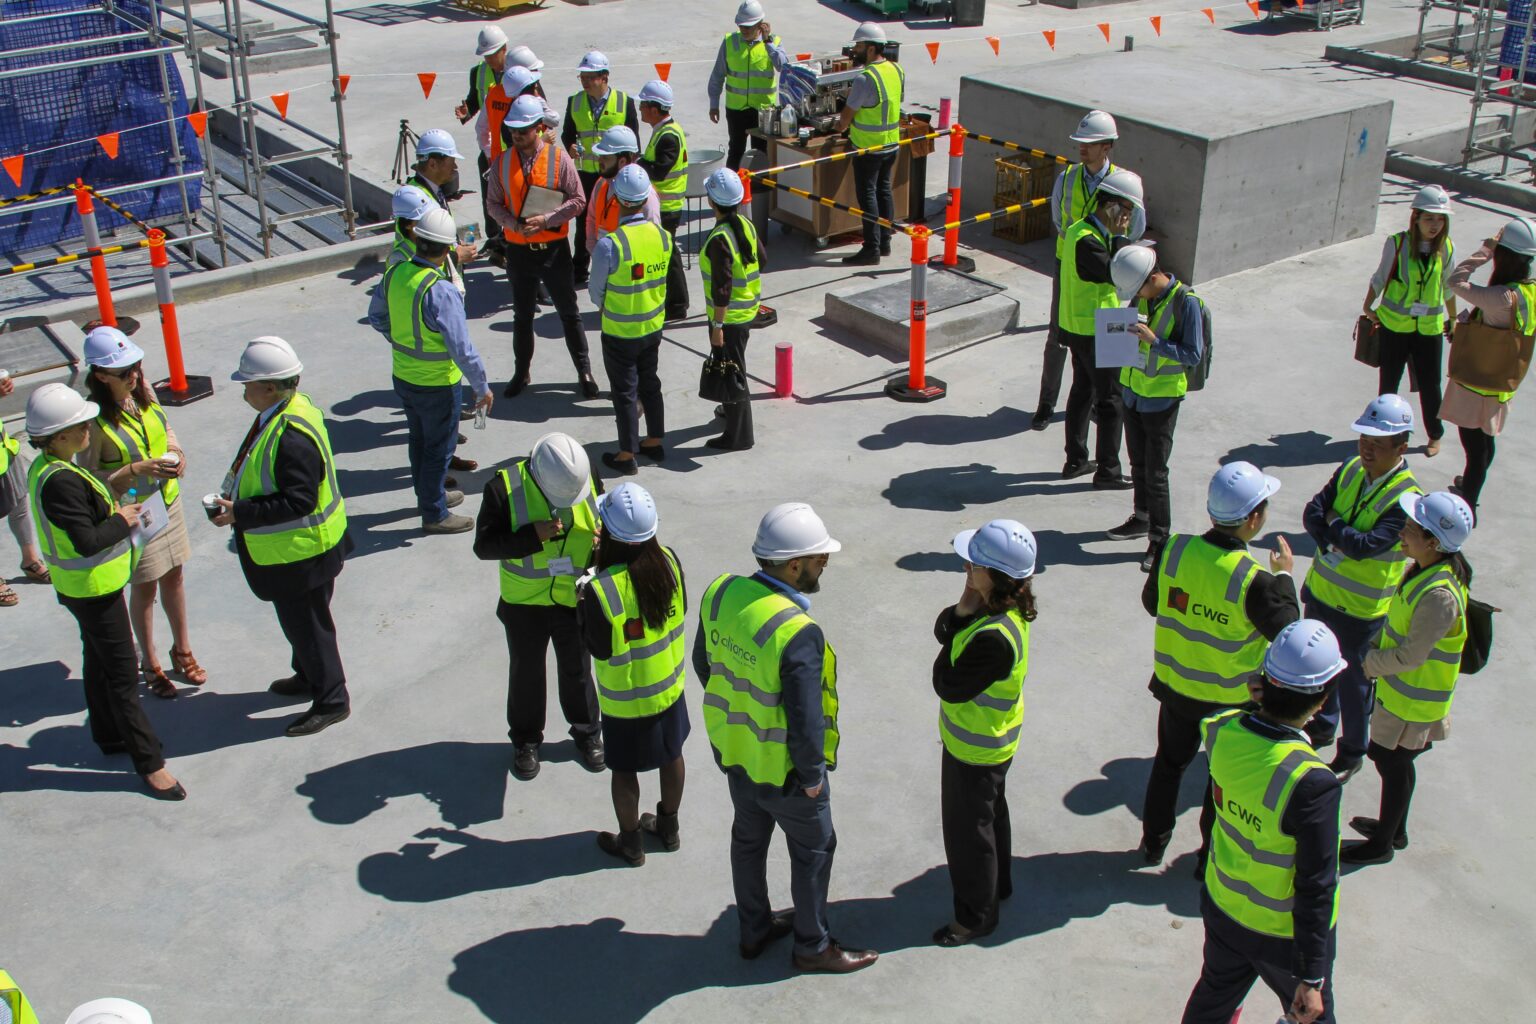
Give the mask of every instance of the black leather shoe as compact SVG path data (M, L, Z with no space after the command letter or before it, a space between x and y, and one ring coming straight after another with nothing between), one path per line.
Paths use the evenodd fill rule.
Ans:
M1144 835L1138 850L1145 864L1154 865L1161 864L1172 835L1171 831L1154 837Z
M1349 824L1351 828L1368 840L1373 839L1379 827L1378 819L1362 816L1357 816L1350 819ZM1394 850L1404 850L1409 846L1409 840L1405 830L1393 839L1392 846Z
M168 801L184 801L187 797L187 791L179 781L167 789L160 789L153 786L145 779L144 784L147 791L154 799Z
M531 382L531 376L527 373L515 375L504 388L503 396L507 398L518 397Z
M941 927L933 933L932 940L936 945L947 948L952 948L967 944L991 934L996 928L979 929L967 931L959 929L954 923L948 923Z
M537 744L528 743L517 745L514 756L512 771L513 775L520 780L527 781L536 777L540 769L539 748Z
M311 686L297 675L294 675L276 680L269 684L268 691L272 693L284 696L309 696L311 692Z
M666 457L666 452L664 446L660 443L653 445L640 445L639 450L639 455L646 457L654 461L659 462L664 461Z
M597 845L606 853L618 858L635 867L641 866L645 863L646 855L643 848L641 831L637 829L631 832L621 832L617 834L605 831L598 834Z
M1030 425L1031 431L1042 431L1046 429L1050 422L1054 414L1054 410L1046 407L1041 407L1033 414Z
M585 739L577 741L577 745L583 767L594 773L599 773L605 770L606 766L605 753L603 743L600 737L595 734Z
M1150 525L1147 518L1133 514L1123 523L1106 531L1106 535L1109 539L1119 541L1145 538L1149 535Z
M610 469L623 476L632 476L637 474L638 470L635 458L623 460L616 458L615 454L604 452L601 457L602 463Z
M1090 459L1089 461L1070 461L1065 464L1061 473L1062 479L1068 480L1078 478L1093 471L1096 464Z
M680 827L677 813L669 814L663 813L659 802L656 813L642 813L639 820L641 830L659 838L667 851L674 852L680 849Z
M1320 750L1334 744L1336 737L1336 731L1324 731L1324 727L1320 727L1315 731L1311 729L1303 730L1308 734L1309 741L1315 750Z
M724 418L726 414L726 411L723 405L717 405L714 409L713 414L715 418Z
M450 475L445 475L444 482L445 489L457 489L459 485L458 479Z
M1156 567L1159 553L1157 545L1153 545L1148 548L1139 564L1140 571L1144 574L1151 574Z
M585 399L594 399L599 397L601 392L597 383L590 373L583 373L580 378L579 385Z
M848 266L877 266L880 262L880 255L878 249L861 249L854 254L841 258L841 264Z
M814 956L806 957L797 953L792 955L792 962L795 968L802 971L825 973L851 973L868 967L875 963L879 955L875 950L846 950L833 938L822 951Z
M1122 475L1114 476L1097 476L1092 480L1092 485L1095 489L1102 490L1122 491L1133 489L1134 485L1132 480Z
M317 734L330 726L345 720L350 716L350 710L345 708L334 712L307 712L299 716L284 729L285 735L292 737L299 737Z
M456 436L457 444L462 445L467 444L468 440L467 436L459 432Z
M742 959L753 960L760 956L768 946L790 934L793 930L794 911L782 911L772 915L769 931L760 941L751 944L741 943L738 948Z
M1394 860L1394 851L1392 846L1384 844L1379 848L1374 840L1344 844L1339 855L1339 860L1346 864L1363 865L1384 864Z

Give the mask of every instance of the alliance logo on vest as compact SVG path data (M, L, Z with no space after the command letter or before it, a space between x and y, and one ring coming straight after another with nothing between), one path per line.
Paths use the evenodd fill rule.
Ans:
M1170 588L1168 595L1167 602L1169 608L1182 614L1206 619L1225 626L1231 622L1228 613L1196 601L1192 602L1188 593L1178 588Z
M724 636L715 628L710 630L710 644L716 648L727 651L740 660L755 666L757 662L757 655L755 651L742 646L729 636Z

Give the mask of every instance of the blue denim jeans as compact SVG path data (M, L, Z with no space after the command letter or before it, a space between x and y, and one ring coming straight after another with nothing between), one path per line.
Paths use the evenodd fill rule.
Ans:
M448 464L456 448L460 406L460 386L456 383L449 386L427 386L412 384L395 376L393 386L402 403L408 424L408 456L413 486L421 515L425 524L440 522L448 515L444 484Z

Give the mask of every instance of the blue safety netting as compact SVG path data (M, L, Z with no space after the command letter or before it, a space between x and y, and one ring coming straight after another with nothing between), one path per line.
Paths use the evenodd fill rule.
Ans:
M123 59L87 66L0 78L0 158L24 157L21 186L0 170L0 200L82 180L100 190L174 176L172 131L182 151L184 172L201 172L204 163L199 139L185 118L188 108L181 76L170 55L133 58L125 55L152 48L146 39L78 45L17 56L18 50L133 33L137 26L86 0L0 0L0 72L120 54ZM0 207L0 255L58 243L74 248L83 235L73 204L32 210L24 203ZM112 199L143 220L182 214L182 192L176 184L120 192ZM116 8L146 25L154 15L152 8L139 0L116 0ZM98 223L103 232L126 223L118 214L97 203ZM109 158L96 137L120 132L118 158ZM186 181L188 203L194 212L201 204L201 180ZM75 12L66 16L17 23L16 19L61 12ZM169 114L164 102L167 80L173 104ZM180 119L167 126L169 115Z

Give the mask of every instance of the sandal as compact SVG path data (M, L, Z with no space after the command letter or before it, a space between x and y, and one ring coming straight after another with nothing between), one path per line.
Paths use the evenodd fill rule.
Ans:
M199 665L191 651L179 651L174 646L168 651L173 664L173 670L182 677L184 681L194 686L202 686L207 680L208 676L206 670Z
M45 564L39 560L23 566L21 568L26 577L33 582L45 584L51 583L51 573Z
M19 597L9 585L0 581L0 607L11 607L19 604Z
M158 667L146 667L142 670L149 690L154 696L164 699L175 699L178 695L177 690L162 668Z

